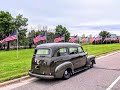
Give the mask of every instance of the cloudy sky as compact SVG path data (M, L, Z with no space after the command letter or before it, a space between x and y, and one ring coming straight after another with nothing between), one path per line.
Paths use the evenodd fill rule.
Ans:
M1 0L0 3L0 10L8 11L14 16L18 15L19 13L22 14L29 19L29 26L34 25L46 25L53 28L57 25L60 24L68 28L68 29L72 35L76 34L81 35L84 33L87 35L91 34L95 35L99 33L102 30L106 30L112 33L114 33L118 35L120 35L120 11L119 13L120 5L120 0Z

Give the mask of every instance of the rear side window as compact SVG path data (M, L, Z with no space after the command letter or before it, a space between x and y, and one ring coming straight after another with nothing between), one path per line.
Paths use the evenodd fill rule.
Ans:
M78 49L76 48L69 48L69 54L77 54L78 53Z
M50 53L50 49L44 48L40 48L42 49L37 49L35 54L38 55L49 55Z
M58 51L60 51L60 53L66 53L67 51L67 49L66 48L62 48Z
M63 56L67 54L67 49L65 48L61 48L57 51L57 55L55 56Z

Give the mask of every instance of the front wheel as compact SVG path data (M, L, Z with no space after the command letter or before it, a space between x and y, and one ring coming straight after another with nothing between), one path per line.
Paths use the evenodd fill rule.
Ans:
M65 70L63 76L63 77L65 80L70 78L71 74L70 70Z

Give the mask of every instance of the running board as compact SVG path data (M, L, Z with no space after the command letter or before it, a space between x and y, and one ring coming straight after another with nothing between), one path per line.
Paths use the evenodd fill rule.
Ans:
M89 67L85 67L81 68L74 70L74 73L77 73L87 69L89 69Z

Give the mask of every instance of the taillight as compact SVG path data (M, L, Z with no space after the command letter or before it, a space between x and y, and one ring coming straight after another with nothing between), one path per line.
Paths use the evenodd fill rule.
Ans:
M33 55L32 59L32 63L36 62L35 61L35 57Z

